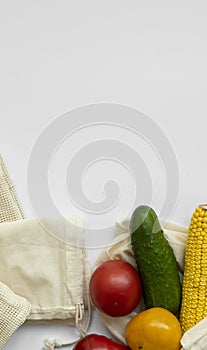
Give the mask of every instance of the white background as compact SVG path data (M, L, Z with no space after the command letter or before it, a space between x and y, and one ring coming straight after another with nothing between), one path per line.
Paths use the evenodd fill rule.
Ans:
M27 217L33 215L28 196L26 179L28 161L33 146L42 130L53 120L73 108L86 104L101 102L113 102L133 107L145 113L153 119L165 133L173 147L178 161L180 176L180 190L177 204L172 215L172 220L187 226L192 213L196 206L207 201L207 102L207 4L205 0L166 1L156 0L135 1L109 0L102 1L30 0L0 0L0 115L1 125L0 129L1 151L22 203ZM58 337L67 340L73 333L70 329L62 327L34 326L23 326L12 337L4 349L27 349L34 350L41 349L44 339L50 337ZM109 334L94 312L90 332ZM99 251L89 251L92 266ZM123 207L117 211L116 216L126 211ZM95 130L90 129L91 137L95 134ZM111 170L109 165L105 173ZM133 192L131 186L129 192Z

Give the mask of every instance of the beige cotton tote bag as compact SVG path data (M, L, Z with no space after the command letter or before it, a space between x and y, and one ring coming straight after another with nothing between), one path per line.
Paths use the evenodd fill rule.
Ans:
M84 235L83 224L80 218L76 216L71 216L67 219L62 217L56 218L31 218L25 219L22 208L18 200L13 184L3 161L2 157L0 157L0 235L0 284L4 290L4 295L8 291L16 296L19 308L18 311L22 310L22 303L25 302L25 309L24 316L18 324L13 326L10 332L2 341L4 345L11 335L23 322L62 323L75 326L78 331L77 339L72 340L66 344L56 339L53 341L46 341L45 345L45 349L51 349L72 343L85 333L89 325L90 319L90 312L89 283L91 272L86 249L84 243ZM0 327L0 345L1 343L2 333Z

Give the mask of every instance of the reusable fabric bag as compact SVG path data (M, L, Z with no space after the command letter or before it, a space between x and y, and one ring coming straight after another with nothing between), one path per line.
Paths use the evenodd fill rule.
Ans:
M90 303L88 291L88 286L90 275L90 270L83 238L83 228L80 221L77 217L70 218L70 221L61 217L59 218L45 218L40 221L36 219L26 219L8 223L1 223L0 228L0 281L10 287L16 293L27 299L31 305L31 310L27 318L28 321L41 321L41 323L59 322L75 326L82 334L82 327L81 322L86 308L88 308ZM46 349L51 347L47 344Z
M1 350L8 340L15 331L18 328L24 323L31 310L31 305L26 299L21 296L16 294L6 285L0 280L0 348ZM3 160L0 154L0 223L3 222L15 221L24 217L23 211L17 197L13 184L3 161Z
M120 221L117 221L115 229L114 238L109 246L102 251L95 264L95 268L103 262L108 260L119 259L127 261L133 265L136 269L136 263L131 245L131 242L129 229L130 217ZM187 239L187 230L186 228L171 222L167 224L161 223L164 228L164 235L173 249L177 261L181 272L181 280L184 269L185 248ZM207 350L207 318L205 318L186 332L184 334L181 340L182 350ZM118 339L125 344L125 338L124 334L126 325L133 316L139 312L145 309L143 298L135 311L128 315L123 317L111 317L99 311L97 311L106 328Z
M61 323L76 326L80 335L85 334L90 320L90 302L88 290L90 275L90 267L84 242L82 221L76 215L67 219L62 217L57 218L25 219L10 178L1 157L0 188L0 211L1 215L0 234L0 306L7 295L15 297L17 312L22 315L20 323L15 322L13 315L3 308L0 322L0 350L7 341L13 332L25 321L47 323ZM46 341L44 349L52 349L56 346L60 347L71 343L64 344L56 339L52 341ZM12 330L6 334L1 325L6 323ZM84 314L88 308L88 318L84 327L82 324ZM1 286L3 291L1 294Z

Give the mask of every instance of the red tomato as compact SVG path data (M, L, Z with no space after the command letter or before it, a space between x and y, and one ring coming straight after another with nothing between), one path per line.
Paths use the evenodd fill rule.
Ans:
M132 265L127 262L119 260L108 260L97 267L93 273L91 277L90 284L90 291L91 299L96 308L105 313L109 315L114 317L119 316L124 316L130 313L135 309L139 302L142 294L141 281L139 276L136 270Z
M90 334L81 339L75 346L73 349L74 350L128 350L130 349L126 346L122 344L120 344L104 336L95 334Z

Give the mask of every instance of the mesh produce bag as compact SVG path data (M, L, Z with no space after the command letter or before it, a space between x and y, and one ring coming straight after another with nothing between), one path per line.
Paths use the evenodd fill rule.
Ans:
M26 299L21 297L16 294L7 286L0 281L0 348L1 350L11 336L25 321L30 311L31 307L29 303Z
M13 221L24 218L23 210L21 206L17 197L15 189L6 167L3 160L3 159L0 153L0 222L11 221Z

